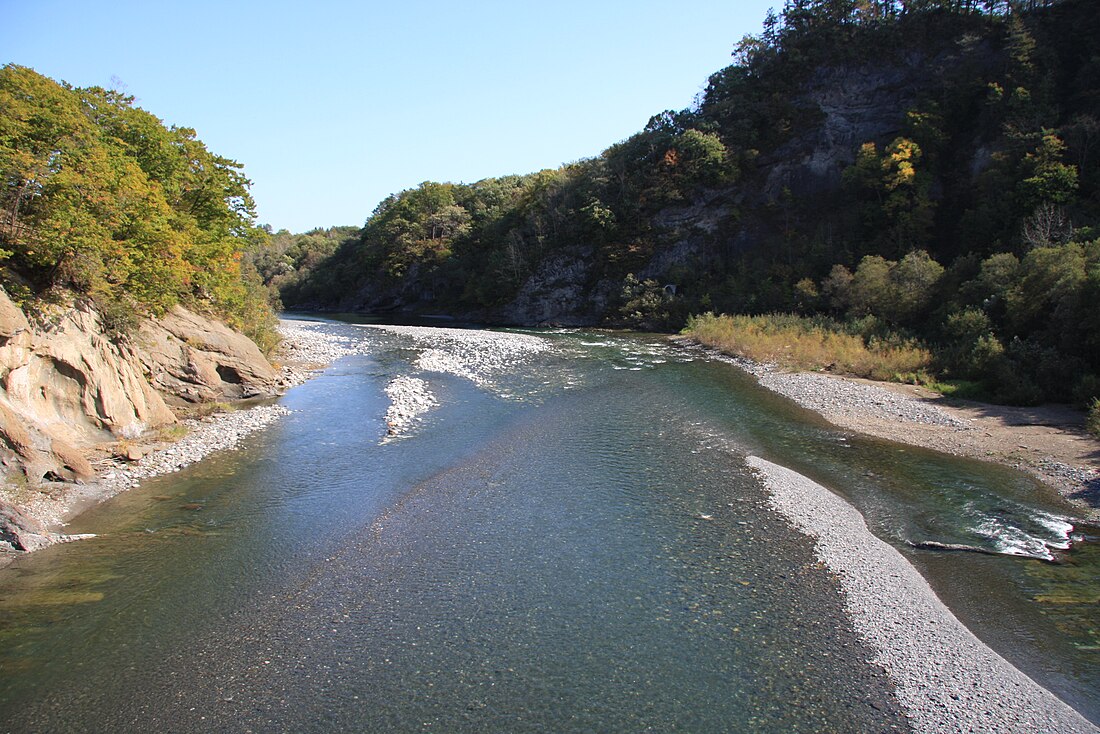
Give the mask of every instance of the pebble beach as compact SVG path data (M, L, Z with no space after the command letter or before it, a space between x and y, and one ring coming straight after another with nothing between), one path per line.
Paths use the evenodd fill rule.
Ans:
M1032 475L1073 503L1082 518L1100 523L1100 465L1096 458L1100 444L1084 432L1081 417L1065 406L1026 408L959 402L949 404L942 396L914 386L870 381L823 373L787 372L774 365L704 350L711 357L734 365L756 378L760 385L818 414L842 429L947 453L1004 464ZM675 343L686 344L678 337Z

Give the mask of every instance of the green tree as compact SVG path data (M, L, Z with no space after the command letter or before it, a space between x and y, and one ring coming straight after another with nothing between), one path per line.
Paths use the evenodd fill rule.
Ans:
M137 309L159 314L181 300L240 323L259 323L254 306L267 302L254 284L243 281L239 258L251 235L254 205L239 164L209 152L189 128L165 128L157 118L133 106L133 98L99 88L77 89L54 82L24 67L9 64L0 70L0 252L8 271L29 279L40 291L56 286L69 287L96 300L104 313L120 314Z

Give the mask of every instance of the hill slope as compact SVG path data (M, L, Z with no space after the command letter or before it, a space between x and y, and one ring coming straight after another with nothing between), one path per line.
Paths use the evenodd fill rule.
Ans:
M592 158L555 170L465 184L431 183L391 196L325 260L307 264L279 281L286 305L375 312L446 313L480 321L517 324L596 324L675 329L700 312L759 313L786 311L840 318L867 340L917 336L933 348L941 375L995 381L1004 400L1086 399L1100 391L1092 365L1100 364L1100 317L1090 305L1100 297L1100 175L1094 162L1100 131L1100 12L1087 0L1018 4L922 3L803 1L766 20L762 35L741 40L735 64L714 74L693 109L655 115L645 130Z

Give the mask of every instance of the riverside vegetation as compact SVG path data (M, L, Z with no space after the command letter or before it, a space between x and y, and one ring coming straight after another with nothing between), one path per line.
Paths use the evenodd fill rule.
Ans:
M923 378L974 396L1020 404L1054 400L1093 406L1092 426L1100 423L1100 228L1100 177L1095 161L1100 132L1100 15L1090 1L1012 2L793 0L736 47L734 64L713 74L691 108L654 115L644 130L595 156L555 169L464 184L430 182L388 197L358 231L345 228L275 236L276 246L249 254L266 283L288 305L347 310L447 313L497 323L591 324L678 331L692 314L709 312L771 318L691 322L738 332L741 343L778 330L854 356L859 339L869 352L890 358L872 367L862 355L848 367L838 353L810 360L861 374Z
M142 315L162 315L178 304L221 317L269 352L277 341L274 318L258 278L240 261L245 248L267 235L253 225L255 206L239 163L210 152L189 127L166 127L157 117L133 105L133 97L99 87L77 88L44 77L27 68L9 64L0 69L0 272L7 293L32 316L46 303L75 297L92 301L106 324L119 335L133 330Z

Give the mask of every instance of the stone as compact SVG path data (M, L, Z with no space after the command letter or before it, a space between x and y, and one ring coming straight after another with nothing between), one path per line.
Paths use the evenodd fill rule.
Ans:
M12 549L19 551L32 551L51 545L54 541L44 524L30 517L14 506L4 502L0 502L0 542L8 544Z
M275 394L279 375L252 341L222 324L177 306L162 318L144 322L139 337L140 357L153 384L178 404L234 400Z
M131 462L136 462L148 455L153 449L150 447L144 446L130 445L121 450L118 454L121 458Z

